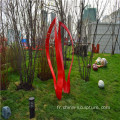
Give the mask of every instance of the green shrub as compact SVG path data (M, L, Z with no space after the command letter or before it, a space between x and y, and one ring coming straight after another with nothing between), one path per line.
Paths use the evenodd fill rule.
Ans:
M17 46L14 42L12 45L10 45L8 53L9 54L8 61L13 69L13 70L18 72L19 68L19 51Z
M40 77L40 80L44 81L50 79L52 79L52 76L48 63L45 50L43 50L39 52L38 57L38 67L37 65L38 72L37 75L39 79ZM56 67L55 56L54 49L52 46L50 49L50 56L52 65L55 72L56 74Z

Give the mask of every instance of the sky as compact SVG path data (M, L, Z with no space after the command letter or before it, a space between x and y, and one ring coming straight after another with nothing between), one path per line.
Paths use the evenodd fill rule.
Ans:
M97 4L96 6L97 1L100 1L98 2L99 6L98 4L98 9L97 9L99 13L99 16L101 16L101 21L103 17L107 15L109 15L113 12L117 10L119 7L120 9L120 0L85 0L85 4L90 6L94 8L97 8ZM74 6L78 6L81 0L68 0L69 8L71 8L71 6L76 5ZM54 4L54 0L44 0L49 3L49 2L53 2ZM76 10L79 17L79 7L77 11L77 8ZM64 4L64 1L68 1L66 0L62 0ZM104 13L103 11L104 8ZM73 16L73 13L72 14Z
M99 4L98 8L99 14L101 14L103 9L104 9L105 6L105 8L104 12L102 16L103 18L105 15L109 15L110 14L114 11L118 9L118 6L120 9L120 0L90 0L85 0L85 3L91 6L91 7L95 7L96 9L96 1L99 1L98 5ZM68 0L69 7L70 7L74 4L79 5L80 0ZM46 1L48 3L53 1L54 4L54 0L43 0ZM76 10L78 13L79 16L79 10ZM64 4L64 1L68 1L66 0L62 0ZM2 4L3 9L4 8L4 4ZM117 1L117 5L116 2L116 1Z
M107 15L112 14L110 13L118 9L119 6L120 8L120 0L99 0L99 5L101 5L97 8L100 10L101 8L103 11L105 5L105 8L104 15ZM94 5L96 0L90 0L91 5L93 5L93 4L94 2Z
M103 9L104 9L105 6L105 10L102 16L102 18L106 15L112 14L111 13L119 8L120 8L120 0L84 0L86 1L84 2L92 7L96 8L96 1L99 1L99 5L98 8L99 14L101 14ZM80 4L77 2L80 2L80 0L68 0L68 2L69 6L69 8L76 3L76 7L77 6ZM78 17L79 16L80 16L79 12L79 8L78 10L76 9ZM51 2L55 0L53 0L44 0L47 2ZM3 18L5 23L5 18L4 20L5 17L3 13ZM4 8L4 4L2 4L3 9ZM66 1L67 1L67 0L62 0L63 2ZM48 18L50 19L50 14ZM0 22L1 24L1 19ZM117 3L115 2L117 1ZM74 15L75 17L75 14ZM77 21L76 22L77 24Z
M102 11L104 8L105 6L105 10L103 14L104 15L108 15L112 12L118 9L118 6L120 9L120 0L89 0L85 0L85 4L87 4L91 6L92 7L96 7L94 8L98 7L96 5L97 1L99 1L98 4L99 4L98 9L100 11ZM68 0L69 2L74 1L72 2L78 1L78 2L81 0Z

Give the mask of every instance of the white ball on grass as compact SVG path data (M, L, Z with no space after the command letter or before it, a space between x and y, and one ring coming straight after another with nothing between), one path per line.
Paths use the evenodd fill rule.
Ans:
M101 80L99 80L98 84L99 88L104 88L104 82Z
M104 58L101 59L101 63L103 66L107 66L107 62L108 63L106 59Z

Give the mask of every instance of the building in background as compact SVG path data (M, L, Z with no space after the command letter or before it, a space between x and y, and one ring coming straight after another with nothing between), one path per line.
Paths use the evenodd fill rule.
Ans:
M83 21L95 22L96 20L96 8L94 8L86 7L84 11L83 12Z
M95 39L95 47L98 43L100 45L99 52L102 53L111 53L113 49L113 46L115 46L115 53L120 54L120 31L119 33L120 25L120 9L117 9L119 10L113 12L109 15L104 16L102 20L102 22L99 22L97 27L97 31ZM95 14L92 13L95 13L91 9L91 12L87 12L86 10L84 11L83 20L89 19L87 20L91 22L88 22L87 29L87 36L88 40L87 42L91 44L89 48L89 51L91 47L93 42L95 31L96 25L97 25L95 21L96 20L95 18ZM89 13L88 17L86 17L88 13Z
M104 16L102 20L102 22L107 23L112 23L110 22L120 24L120 7L119 9L113 12L109 15Z

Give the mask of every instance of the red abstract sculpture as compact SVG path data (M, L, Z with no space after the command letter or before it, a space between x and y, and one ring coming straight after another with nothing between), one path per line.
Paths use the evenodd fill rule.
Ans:
M45 47L46 51L46 54L49 66L53 77L54 85L55 90L57 98L60 100L61 100L62 94L62 89L65 93L69 93L70 91L70 75L72 66L74 53L73 42L72 37L67 27L61 22L59 22L59 28L58 33L57 35L56 21L56 17L52 22L48 30L47 35ZM61 26L67 31L70 37L72 45L72 59L68 74L67 81L65 79L64 62L63 64L62 46L61 43ZM58 79L56 82L56 78L51 62L49 52L49 41L51 32L53 28L54 25L55 27L55 32L54 30L55 36L55 45L56 57L57 65L58 75Z

